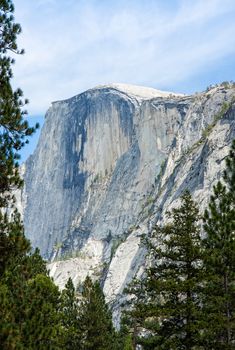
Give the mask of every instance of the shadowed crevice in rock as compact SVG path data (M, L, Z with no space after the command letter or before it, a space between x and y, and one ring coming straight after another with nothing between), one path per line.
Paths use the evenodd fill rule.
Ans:
M114 305L119 305L122 296L113 292L113 286L121 292L124 287L143 266L143 258L139 249L137 233L147 234L154 224L162 224L165 219L165 212L178 204L180 196L185 189L189 189L203 211L211 192L213 185L220 177L224 168L224 161L235 133L235 114L232 102L235 94L233 87L225 89L223 85L203 93L191 96L186 96L163 93L156 90L115 84L108 86L94 88L67 100L53 103L47 114L36 151L26 162L25 185L23 196L25 205L24 216L26 235L31 239L33 246L39 246L44 257L58 259L50 265L52 275L61 288L66 281L66 276L70 273L75 283L89 273L99 279L103 273L103 283L107 298ZM228 109L220 116L225 101L229 105Z

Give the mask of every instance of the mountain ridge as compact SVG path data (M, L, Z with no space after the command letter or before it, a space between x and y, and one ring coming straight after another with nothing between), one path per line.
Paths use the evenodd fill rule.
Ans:
M189 95L181 93L172 92L168 91L160 90L154 88L131 84L121 83L110 83L108 84L101 84L94 87L81 92L69 98L53 101L52 104L54 104L68 101L72 99L77 98L81 95L88 93L91 93L95 91L104 90L115 90L118 92L123 93L131 97L134 97L139 100L148 100L153 98L162 97L168 97L173 96L177 97L189 96Z
M178 96L170 95L139 100L112 88L103 87L89 90L70 99L53 104L49 109L36 151L26 162L24 197L25 204L24 219L26 234L31 240L34 246L39 246L44 256L52 261L49 265L52 275L61 289L71 276L75 284L81 282L89 274L96 278L101 278L107 299L118 313L118 304L122 297L123 288L136 274L140 274L145 264L144 249L139 246L141 235L147 234L153 225L164 220L165 212L177 203L182 192L188 188L202 208L206 206L213 184L219 179L224 166L223 162L235 133L234 119L234 85L227 87L219 86L207 92L194 95Z

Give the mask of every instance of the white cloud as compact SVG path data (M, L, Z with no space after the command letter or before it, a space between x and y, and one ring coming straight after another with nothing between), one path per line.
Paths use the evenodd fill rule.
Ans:
M38 1L24 0L15 0L16 10L16 19L22 24L23 32L19 42L26 50L26 54L22 57L18 58L15 69L15 78L16 84L21 86L31 101L29 111L33 114L45 113L51 101L70 97L86 89L102 83L115 82L126 82L136 84L147 84L157 88L175 86L207 69L214 67L218 62L235 53L235 26L234 22L235 4L233 0L223 0L223 7L220 0L190 0L172 1L172 8L164 6L165 1L149 1L147 7L142 0L111 1L83 0L78 1L70 0L42 0Z

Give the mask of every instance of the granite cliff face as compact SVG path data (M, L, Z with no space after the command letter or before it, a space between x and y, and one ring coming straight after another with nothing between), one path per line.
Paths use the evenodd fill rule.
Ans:
M233 86L220 86L203 93L187 96L121 84L113 84L92 89L70 99L53 103L46 115L46 119L36 151L25 163L24 220L27 235L31 240L33 245L39 247L43 255L52 261L50 265L51 274L62 288L70 275L76 284L88 274L102 278L105 293L108 301L114 305L121 298L124 286L136 273L140 273L144 263L144 250L139 245L140 237L143 233L147 234L153 223L163 220L165 210L176 205L183 191L188 188L202 208L205 206L213 185L219 178L224 167L224 159L227 154L232 140L235 136L235 90Z

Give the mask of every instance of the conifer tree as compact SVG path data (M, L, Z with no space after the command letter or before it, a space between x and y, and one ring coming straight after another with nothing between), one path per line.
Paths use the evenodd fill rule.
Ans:
M59 299L60 293L48 275L45 263L39 254L38 249L34 253L15 257L7 267L1 277L0 284L0 339L1 349L46 349L60 349L60 343L63 339L61 317L59 310Z
M133 342L132 335L130 330L130 326L127 325L128 321L128 320L123 317L121 320L120 329L117 336L117 350L134 350L135 348L133 344Z
M12 213L10 219L7 213L0 212L0 279L4 272L7 267L12 264L12 260L17 258L22 257L30 251L30 242L25 238L24 233L23 226L20 217L19 212L18 214L16 210L13 214Z
M16 209L13 210L15 199L13 190L21 187L23 183L19 175L18 166L19 151L24 145L28 141L28 137L34 132L35 128L29 127L28 123L24 118L26 112L23 108L27 101L23 99L23 92L18 88L15 92L11 86L12 72L12 66L15 60L8 54L22 54L24 50L19 50L17 44L17 38L21 31L20 25L15 22L13 14L14 12L14 6L11 0L1 0L0 3L0 277L10 260L18 255L23 255L30 251L30 245L28 241L24 236L23 227ZM8 209L11 208L10 215Z
M204 341L206 348L215 349L234 349L235 345L235 245L235 140L226 161L226 169L223 176L223 183L219 181L213 190L213 194L210 199L209 208L205 211L204 220L204 228L206 233L206 237L203 242L205 251L204 257L205 273L205 284L203 306L205 318Z
M14 190L19 189L23 183L19 175L18 165L19 151L28 141L28 137L36 130L30 127L24 117L26 113L23 106L28 103L23 98L23 92L19 89L14 91L11 85L13 60L9 54L20 54L24 52L18 49L17 38L21 31L20 25L16 23L13 16L14 8L12 0L0 0L0 7L0 346L1 350L29 349L58 349L58 339L60 324L58 317L57 306L59 293L57 288L47 274L45 263L41 258L38 249L30 255L30 243L25 237L22 223L19 214L15 208Z
M83 299L80 306L79 327L81 331L81 350L111 350L115 349L116 345L116 335L113 327L111 314L105 301L104 295L100 286L98 282L93 283L90 277L87 277L84 283L83 288L82 297Z
M59 310L59 302L60 294L58 288L49 277L44 274L38 274L33 278L28 280L25 289L25 294L23 298L25 310L21 314L21 324L20 326L22 338L22 344L25 349L36 350L58 350L62 349L63 339L62 325Z
M133 349L136 349L137 345L139 341L139 334L142 329L148 314L151 309L151 304L148 303L149 299L147 290L146 286L147 278L147 274L140 280L136 278L132 280L132 281L124 291L124 293L131 295L131 298L127 298L124 304L125 308L122 314L121 321L121 325L120 329L122 342L125 337L128 333L131 334L131 341Z
M64 330L64 344L63 348L66 350L80 349L80 337L81 333L79 327L79 307L75 289L71 278L69 278L61 295L61 307L60 305L61 311L62 323Z
M13 75L12 71L12 67L14 60L8 53L22 54L24 50L19 50L17 44L17 38L21 31L20 25L14 21L13 12L14 14L14 6L11 0L1 0L0 3L0 208L5 207L9 207L14 201L14 197L12 190L22 186L22 181L19 175L17 161L19 157L18 153L35 129L30 127L24 117L27 112L23 108L28 101L23 98L23 94L21 89L13 90L11 84L11 80Z
M200 221L199 212L197 206L192 199L190 194L187 191L182 197L182 202L180 207L174 209L168 214L169 218L169 222L162 227L156 226L151 235L146 242L151 261L151 265L146 272L146 277L142 280L140 289L137 284L130 288L130 291L134 297L138 296L135 301L135 307L127 313L132 320L138 320L137 326L139 334L144 331L144 336L140 335L136 342L142 345L143 349L162 349L166 350L175 349L200 349L200 292L202 276L202 258L200 232L199 219Z

